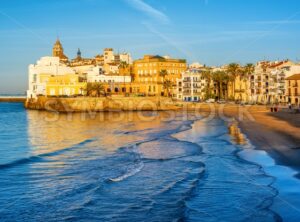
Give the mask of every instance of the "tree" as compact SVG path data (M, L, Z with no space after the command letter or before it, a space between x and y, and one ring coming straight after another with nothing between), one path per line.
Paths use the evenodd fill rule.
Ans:
M217 71L213 73L212 78L215 83L216 86L218 99L225 99L225 93L227 89L227 85L228 85L230 79L228 74L224 71Z
M119 70L120 68L123 72L123 74L127 74L128 73L128 69L129 65L128 66L127 62L123 61L121 61L119 66Z
M169 98L170 94L170 89L172 86L172 82L169 80L165 80L167 81L164 81L163 85L164 87L167 91L167 95Z
M165 78L168 74L167 70L161 70L159 74L160 78L161 76L163 80L162 83L163 87L164 86L165 80Z
M208 99L210 98L212 94L211 91L211 86L212 76L212 72L211 70L207 70L203 72L202 75L204 79L205 79L207 83L205 87L205 98Z
M123 80L124 88L124 92L126 95L126 88L125 77L128 73L128 69L129 65L128 66L127 62L123 61L121 61L119 66L119 70L122 70L123 77L124 81Z
M251 63L248 63L243 69L242 73L241 78L245 83L246 87L246 92L248 91L248 87L247 82L250 78L252 74L253 74L255 70L255 66Z
M235 100L235 82L236 78L240 75L241 71L240 65L236 63L232 63L227 66L227 70L226 71L230 78L230 82L232 83L232 89L233 97Z
M99 82L95 82L93 83L89 82L87 85L87 95L90 96L95 96L99 97L102 93L102 95L104 94L105 96L105 90L103 84Z

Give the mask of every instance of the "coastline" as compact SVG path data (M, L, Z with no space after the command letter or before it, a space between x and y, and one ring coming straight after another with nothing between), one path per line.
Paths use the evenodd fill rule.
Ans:
M27 101L24 106L29 109L43 110L66 113L83 112L132 111L165 111L188 112L194 112L199 113L209 120L212 116L217 116L229 122L234 118L243 132L257 149L264 150L275 160L277 164L291 167L297 171L300 179L300 115L281 111L277 113L271 113L267 107L259 105L247 106L243 106L232 104L216 104L194 103L176 102L169 98L145 97L106 97L96 98L90 97L68 98L50 98L40 97L35 101Z
M25 97L12 97L14 96L8 97L1 97L0 95L0 102L20 102L25 103L26 99Z
M225 108L225 115L235 118L238 122L238 124L242 131L256 148L258 150L264 150L275 160L276 164L290 167L296 170L298 172L297 176L300 180L300 119L297 114L285 113L270 113L266 108L260 107L252 107L248 109L253 119L246 118L240 119L237 111L233 108L226 110Z

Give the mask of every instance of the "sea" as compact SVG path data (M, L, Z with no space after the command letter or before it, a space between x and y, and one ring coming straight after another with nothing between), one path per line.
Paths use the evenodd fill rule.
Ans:
M156 221L224 221L228 222L243 221L300 221L300 180L295 177L297 172L287 167L278 165L266 152L252 145L245 135L243 143L238 141L230 135L228 121L217 118L208 118L194 113L184 112L126 112L61 114L30 110L25 110L22 103L0 103L0 221Z

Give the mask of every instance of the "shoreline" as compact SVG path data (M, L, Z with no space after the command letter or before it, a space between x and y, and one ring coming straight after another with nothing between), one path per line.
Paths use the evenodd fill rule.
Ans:
M294 114L280 110L278 113L271 113L267 107L262 105L243 106L232 104L217 104L195 103L176 102L169 98L145 97L116 97L106 98L102 97L98 98L89 97L73 98L50 98L40 97L36 102L27 101L25 107L29 109L44 110L64 113L87 112L133 111L153 111L196 112L202 115L209 120L211 114L219 117L230 123L230 118L234 118L237 122L242 131L256 148L260 150L265 150L275 160L277 164L291 167L297 171L300 179L300 118L299 114Z
M13 97L0 97L0 102L15 102L24 103L26 102L26 98L24 97L15 97L11 96Z
M297 114L278 112L280 113L270 113L265 107L265 109L253 107L253 110L249 109L254 120L249 118L239 119L238 113L233 109L225 110L225 115L234 118L243 132L254 146L256 150L265 150L269 156L274 159L275 163L278 165L290 167L298 172L296 176L299 180L300 178L300 119Z

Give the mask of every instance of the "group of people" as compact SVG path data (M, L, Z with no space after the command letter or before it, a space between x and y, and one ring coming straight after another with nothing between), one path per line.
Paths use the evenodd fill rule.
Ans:
M290 103L288 103L288 109L290 112L299 113L300 113L300 103L299 105L295 105ZM278 104L275 104L271 106L270 109L271 112L277 112L279 111L279 107Z
M290 103L289 102L288 107L290 111L295 111L295 113L300 113L300 103L297 108L297 105L293 105Z

